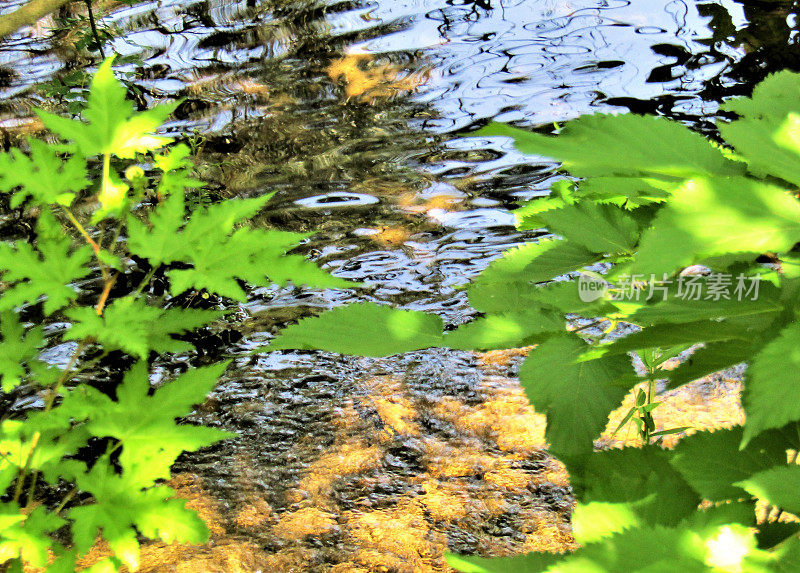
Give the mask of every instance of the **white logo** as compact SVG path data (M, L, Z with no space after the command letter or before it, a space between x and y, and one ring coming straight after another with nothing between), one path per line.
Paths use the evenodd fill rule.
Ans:
M586 274L581 273L578 279L578 288L581 301L589 303L604 297L609 288L609 286L607 282L599 278Z

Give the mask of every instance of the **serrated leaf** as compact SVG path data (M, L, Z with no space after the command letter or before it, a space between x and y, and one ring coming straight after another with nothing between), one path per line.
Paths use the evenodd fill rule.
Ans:
M562 162L565 169L577 177L655 175L660 176L691 177L697 175L731 175L743 172L741 164L730 161L704 138L680 124L661 117L641 116L630 114L616 116L597 114L583 116L567 123L560 134L554 137L526 131L495 122L473 134L487 136L499 135L513 138L515 147L523 153L552 157Z
M708 375L728 368L745 361L752 357L757 347L751 341L737 340L710 343L696 350L684 361L672 370L660 372L659 376L669 377L668 388L673 389Z
M766 429L781 427L790 422L800 420L800 403L797 398L800 387L800 324L792 324L787 327L754 357L746 373L744 399L743 398L746 421L743 442L746 443Z
M202 543L208 538L208 531L202 520L192 511L185 509L183 500L172 499L173 491L165 486L142 490L138 483L128 480L125 475L116 474L106 460L99 460L87 474L78 477L77 484L84 491L91 493L95 502L71 509L68 515L72 522L73 541L80 552L85 552L94 545L97 534L101 533L117 556L131 565L139 558L133 555L134 547L138 548L135 527L147 536L169 542L178 541L194 543Z
M12 149L10 153L0 155L0 191L8 192L15 191L9 204L13 208L19 207L29 197L33 205L44 205L55 204L68 206L74 201L76 193L86 188L89 184L87 177L85 160L76 156L64 161L55 148L41 141L33 139L29 141L31 150L30 156L26 156L18 149Z
M583 490L580 496L583 503L596 502L622 504L631 511L634 517L643 524L673 526L695 511L700 499L681 475L670 466L668 454L659 448L647 447L604 451L592 453L576 485Z
M457 555L449 553L445 554L447 564L457 571L468 573L535 573L548 570L549 566L558 562L564 556L557 554L540 552L512 557L482 558L483 557Z
M534 553L526 564L526 558L505 558L502 568L494 568L491 560L462 558L449 562L458 569L474 573L538 572L557 573L624 573L628 572L655 573L707 573L711 571L742 571L765 573L769 570L761 564L769 560L769 556L756 548L752 530L735 523L719 527L694 530L667 528L662 526L633 528L604 539L600 542L588 544L572 553L562 556L556 561L539 561Z
M772 468L752 475L746 479L735 484L741 487L755 497L796 515L800 514L800 472L800 466L794 465Z
M757 299L743 297L739 300L733 289L737 286L734 277L730 277L732 282L724 291L729 298L721 298L715 300L707 295L713 287L713 276L706 278L695 277L692 288L697 288L699 295L696 299L691 296L679 297L674 279L671 285L663 285L669 290L665 293L658 293L654 295L656 302L645 305L635 311L630 317L631 322L641 325L694 322L705 319L740 319L751 318L756 325L768 326L783 309L775 288L768 284L760 285ZM683 285L684 293L691 287Z
M786 252L800 239L800 203L783 189L774 185L742 177L711 179L692 179L674 193L672 199L657 213L652 228L643 232L637 256L628 273L647 276L673 272L707 257L732 253L769 252Z
M465 350L484 350L514 348L533 344L533 339L547 333L556 333L565 331L565 323L563 315L559 312L530 305L518 311L492 315L476 319L460 326L456 329L445 334L441 343L443 347Z
M92 250L87 246L81 247L71 253L71 241L65 237L60 239L39 239L37 251L28 242L18 241L13 245L0 244L0 270L3 274L3 280L13 284L0 298L0 311L5 311L24 304L37 302L40 297L45 296L44 312L48 315L63 307L76 298L77 294L71 283L89 274L90 270L86 264L92 257Z
M191 344L172 338L172 334L182 334L200 327L218 318L223 313L215 310L175 309L164 309L147 305L143 299L130 296L115 300L105 308L103 316L98 316L93 307L80 307L68 310L64 313L74 322L64 336L64 340L79 340L90 338L102 344L106 350L122 350L145 360L151 351L162 352L178 352L191 348Z
M577 192L582 201L591 200L601 204L608 203L620 206L626 209L633 209L640 206L655 203L662 203L668 199L672 190L678 187L677 182L651 178L629 177L593 177L578 183Z
M2 390L7 393L17 386L25 373L24 364L38 356L38 350L43 344L43 334L41 326L34 328L26 333L19 321L17 314L9 311L0 313L0 331L2 335L2 341L0 341L0 377L2 381Z
M621 208L611 205L601 205L588 201L541 213L540 217L550 231L564 237L569 244L580 246L593 253L629 253L638 241L638 226L635 220Z
M567 273L573 272L598 261L601 257L579 245L566 241L546 239L509 250L500 258L492 262L467 289L470 304L477 310L484 312L502 312L510 308L518 308L530 302L532 283L550 280Z
M243 200L231 200L194 212L184 226L185 206L182 191L173 191L164 203L151 214L149 228L139 221L129 221L129 247L131 252L148 259L155 265L180 261L192 264L191 269L175 269L168 271L172 293L177 294L191 288L204 289L237 300L245 300L246 295L237 279L241 279L257 285L284 284L290 280L297 285L326 288L349 288L357 285L329 275L300 255L286 255L305 235L280 231L245 228L233 229L236 223L252 216L262 208L272 195Z
M758 173L778 176L796 185L800 185L800 74L785 71L770 76L756 86L751 98L736 98L723 105L722 109L739 115L739 119L729 123L720 123L718 127L723 136L748 162L752 170Z
M86 426L91 434L98 437L112 437L118 439L123 448L119 460L126 480L131 486L147 487L159 479L169 479L171 467L177 457L184 451L193 451L231 436L232 434L204 426L177 425L174 419L189 414L192 405L202 402L216 384L219 377L227 366L227 362L209 367L193 369L149 395L150 385L145 362L138 362L126 375L122 384L117 389L117 402L112 400L90 387L82 387L81 392L91 406L91 416Z
M734 484L760 471L786 462L786 445L779 433L765 434L754 440L744 449L740 450L743 433L743 428L738 426L731 429L721 429L711 432L698 432L681 440L676 447L670 462L699 494L704 500L719 501L742 498L745 492Z
M284 329L266 346L254 351L259 352L286 349L314 349L345 354L369 356L387 356L442 345L443 322L438 316L417 311L398 310L372 303L359 303L333 309L315 317L305 319Z
M76 454L78 450L86 445L89 435L83 426L72 427L71 420L59 406L47 412L35 412L29 415L25 421L5 420L0 427L0 472L10 466L16 470L27 466L32 470L41 472L46 481L57 484L58 478L73 479L75 474L85 470L85 464L77 460L67 458Z
M748 340L751 334L737 324L732 324L722 321L700 321L681 324L679 328L670 324L661 324L645 328L615 341L587 349L581 358L582 360L595 359L602 356L616 356L639 350L651 348L664 348L683 345L732 340Z
M136 154L158 149L164 146L172 138L152 134L175 109L177 103L165 104L140 113L134 113L132 102L126 99L126 88L115 78L111 67L115 58L111 57L102 63L91 82L87 106L83 113L86 123L61 117L39 110L37 113L47 128L56 133L64 139L74 141L77 147L85 157L107 154L125 158L133 158Z
M64 520L40 506L33 510L30 514L22 515L23 519L5 528L0 530L0 563L21 555L24 562L35 567L43 567L47 564L49 555L48 551L54 543L48 534L54 531L64 524ZM0 515L8 515L16 504L3 504Z
M565 314L577 314L582 316L591 317L605 316L618 311L606 298L602 297L588 301L582 299L577 282L573 280L550 283L531 290L527 294L527 298L534 303L554 308Z
M596 502L578 503L573 511L571 518L573 532L576 542L581 544L594 543L625 530L642 526L643 522L636 514L629 503Z
M519 377L526 394L538 412L545 413L547 417L546 437L555 455L576 456L584 455L592 450L593 441L605 427L610 412L620 405L622 399L627 392L627 388L614 383L631 368L628 357L606 357L586 362L576 362L588 346L577 336L565 334L547 340L532 352L520 368Z
M171 147L164 155L154 155L155 166L163 171L158 187L158 192L162 195L168 195L175 192L181 192L186 189L202 187L205 183L191 176L194 166L189 158L191 151L186 144L179 144Z

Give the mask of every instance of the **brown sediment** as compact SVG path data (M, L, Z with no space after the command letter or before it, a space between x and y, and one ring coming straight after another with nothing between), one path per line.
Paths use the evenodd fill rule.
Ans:
M210 526L211 541L201 546L148 543L143 546L141 571L330 571L335 573L387 571L418 573L449 571L443 557L446 551L502 556L538 551L561 552L576 548L568 521L573 503L564 466L545 452L544 416L533 411L516 379L499 374L521 360L529 349L480 354L481 375L469 399L455 395L416 393L401 376L372 376L359 381L358 390L332 408L329 445L322 450L310 435L298 439L296 446L309 460L294 482L288 483L282 497L268 501L254 487L257 461L240 453L231 481L241 493L234 507L225 508L205 491L199 478L182 473L170 483ZM654 413L659 427L692 426L696 429L729 426L742 421L738 382L708 378L664 395ZM596 444L603 448L636 443L610 434L631 403L630 397L611 417L608 428ZM100 544L91 554L94 561L108 554Z
M744 423L744 414L741 404L742 382L733 379L706 377L671 391L658 395L656 399L660 404L652 413L658 431L676 428L688 427L685 432L664 436L663 445L671 448L683 437L699 431L730 427ZM620 407L611 414L605 431L596 443L596 447L605 448L642 445L633 428L624 428L612 436L619 423L635 402L638 387L631 390Z

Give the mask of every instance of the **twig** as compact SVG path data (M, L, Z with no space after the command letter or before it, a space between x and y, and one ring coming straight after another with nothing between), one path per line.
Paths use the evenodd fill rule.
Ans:
M22 27L34 23L43 17L55 11L72 0L30 0L29 2L15 11L0 17L0 38L3 38L13 33Z

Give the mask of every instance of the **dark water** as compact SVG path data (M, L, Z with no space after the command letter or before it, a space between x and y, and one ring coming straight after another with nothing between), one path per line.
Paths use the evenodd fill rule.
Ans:
M141 61L124 65L143 105L177 97L185 99L165 131L193 140L211 196L249 196L278 191L257 222L316 234L300 249L337 275L367 283L363 290L314 292L274 288L254 290L235 320L204 341L204 352L239 356L218 390L193 418L238 432L240 437L208 452L184 458L176 470L201 476L202 486L218 502L228 536L251 540L272 560L243 570L438 570L443 548L464 552L511 553L568 541L569 496L554 462L527 441L504 443L510 430L497 427L514 416L497 414L496 403L515 404L514 361L499 369L477 368L480 359L465 353L420 352L398 359L368 360L289 351L250 358L246 352L267 340L282 325L320 309L361 299L440 313L450 325L465 322L474 314L459 288L501 253L525 238L513 229L513 210L521 200L544 195L556 175L553 162L520 156L506 140L469 137L469 131L492 119L539 127L594 112L656 113L675 118L711 135L720 101L747 92L772 70L800 67L796 2L561 0L383 0L378 2L166 0L107 8L100 25L112 33L104 48ZM7 143L30 126L31 108L54 105L31 87L91 64L86 52L73 49L76 33L29 30L0 45L0 127ZM325 515L312 535L286 533L280 524L310 508ZM437 511L426 499L434 488L472 508L467 513ZM158 378L204 357L189 354L157 363ZM394 522L426 543L392 545ZM48 359L64 362L72 347L54 336ZM238 519L253 506L264 520ZM233 329L244 336L233 344L224 334ZM502 482L486 477L505 470Z

